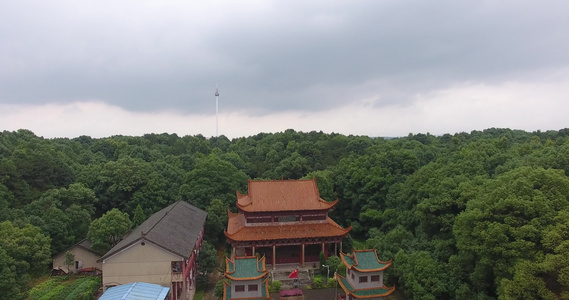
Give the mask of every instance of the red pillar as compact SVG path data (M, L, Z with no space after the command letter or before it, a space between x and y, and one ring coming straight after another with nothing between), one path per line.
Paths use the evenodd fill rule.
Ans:
M274 244L272 247L273 252L272 263L273 263L272 266L274 270L276 267L276 247Z
M301 266L304 267L305 263L305 245L303 242L301 245Z

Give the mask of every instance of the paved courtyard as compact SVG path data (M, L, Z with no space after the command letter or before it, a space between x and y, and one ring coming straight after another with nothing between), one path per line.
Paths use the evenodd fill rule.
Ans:
M336 292L335 288L328 288L326 289L321 289L311 290L303 289L304 295L304 300L336 300L338 296L335 296ZM383 300L407 300L404 296L397 291L387 297L381 298ZM280 294L276 293L271 294L273 300L278 300ZM341 289L338 286L338 293L342 293Z

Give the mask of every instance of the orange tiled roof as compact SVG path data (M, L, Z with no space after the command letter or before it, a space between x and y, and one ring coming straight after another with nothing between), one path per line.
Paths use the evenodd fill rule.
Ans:
M228 238L235 241L248 241L269 240L318 237L333 237L345 235L351 230L351 226L345 229L340 226L331 219L327 217L327 222L323 223L298 223L292 222L289 224L281 224L257 226L244 226L245 221L243 215L228 212L229 216L228 221L228 227L225 233Z
M315 178L310 180L284 180L262 181L255 181L249 180L248 185L248 194L241 194L237 191L237 205L241 210L249 212L291 211L302 210L326 210L332 208L338 201L328 202L320 198Z

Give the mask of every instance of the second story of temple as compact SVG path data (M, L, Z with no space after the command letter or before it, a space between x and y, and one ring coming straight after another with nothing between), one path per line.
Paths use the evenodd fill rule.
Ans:
M321 198L316 183L316 178L311 180L286 180L254 181L250 180L248 183L248 194L241 194L237 191L237 206L242 224L246 226L264 226L276 223L280 224L297 223L326 223L328 218L328 212L337 202L337 200L328 202Z

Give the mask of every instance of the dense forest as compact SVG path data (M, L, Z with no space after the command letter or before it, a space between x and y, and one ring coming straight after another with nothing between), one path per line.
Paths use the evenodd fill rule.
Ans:
M394 284L411 299L569 299L569 129L532 133L516 130L494 129L436 136L428 134L410 134L406 137L389 139L290 130L273 134L265 133L230 140L226 137L180 136L173 134L147 134L141 137L117 136L106 138L89 137L45 139L27 130L0 133L0 289L5 295L22 295L27 280L49 270L52 256L87 236L91 222L97 222L112 212L127 216L127 226L139 225L141 215L147 216L178 200L184 200L210 213L207 222L207 241L222 244L227 208L235 210L236 190L246 193L248 179L287 179L316 178L322 198L328 201L340 199L330 216L343 226L353 225L351 237L378 251L379 259L395 261L386 274L389 285Z

